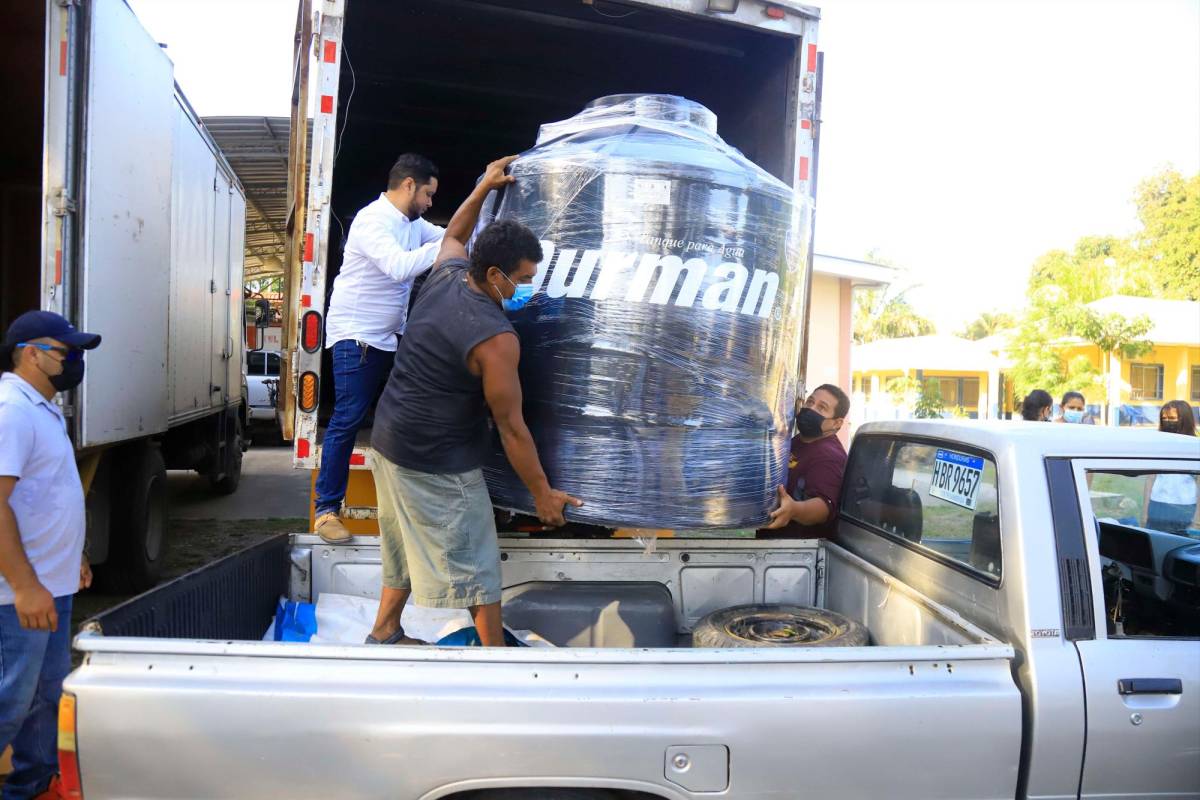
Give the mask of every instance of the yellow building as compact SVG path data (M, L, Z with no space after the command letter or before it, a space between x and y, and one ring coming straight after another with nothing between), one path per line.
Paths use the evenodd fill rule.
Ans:
M1200 403L1200 302L1181 301L1113 295L1090 303L1089 307L1103 314L1117 313L1129 319L1147 315L1154 325L1144 337L1154 343L1154 350L1133 360L1109 355L1109 380L1107 394L1098 386L1095 397L1085 391L1090 406L1098 407L1107 401L1109 405L1109 425L1157 425L1159 408L1169 400L1184 400L1195 406ZM1061 356L1069 362L1082 354L1101 375L1106 357L1096 346L1075 339L1062 342Z
M944 416L977 419L989 419L998 417L1002 387L1001 371L1003 364L990 344L947 335L926 336L879 340L854 347L851 354L852 386L851 422L856 424L874 420L911 418L918 399L920 386L935 380L942 400Z

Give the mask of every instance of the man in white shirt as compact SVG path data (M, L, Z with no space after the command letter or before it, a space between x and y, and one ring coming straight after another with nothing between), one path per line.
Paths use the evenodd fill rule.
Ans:
M342 266L334 284L326 319L326 347L332 351L335 407L323 440L320 468L315 487L315 530L327 543L348 541L350 534L338 517L348 484L349 462L359 428L385 385L405 323L413 280L432 266L445 230L422 219L431 206L438 186L438 170L431 161L414 153L400 156L389 172L387 190L355 216L347 238Z
M101 336L77 331L66 319L49 311L31 311L18 317L9 328L0 347L0 509L0 752L11 744L13 769L4 786L4 797L32 797L45 791L57 772L57 712L63 681L70 669L70 624L73 595L91 583L91 573L83 554L85 535L84 494L63 415L53 401L55 393L76 387L84 375L83 351L98 346Z

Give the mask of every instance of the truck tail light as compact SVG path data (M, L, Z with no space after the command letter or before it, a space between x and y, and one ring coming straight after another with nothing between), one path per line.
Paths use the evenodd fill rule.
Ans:
M64 691L60 699L58 723L58 752L60 776L59 797L74 800L83 798L77 752L76 727L76 696Z
M304 350L309 353L316 353L320 346L320 332L321 324L320 315L314 310L304 313L302 320L302 329L301 344Z
M319 395L319 380L317 375L311 371L307 371L302 374L300 380L299 405L302 412L308 413L316 409Z

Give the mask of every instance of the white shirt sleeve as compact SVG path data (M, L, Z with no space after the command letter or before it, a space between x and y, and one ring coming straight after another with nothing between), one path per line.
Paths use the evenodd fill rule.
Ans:
M374 220L363 220L351 234L356 234L355 247L365 255L370 262L395 281L400 282L412 279L431 267L439 249L439 241L431 241L413 250L405 250L385 224Z
M2 404L0 408L0 476L22 478L29 458L32 454L34 436L31 421L12 404Z
M443 227L435 225L421 218L417 221L420 226L421 236L421 244L424 245L433 242L440 242L444 236L445 230Z

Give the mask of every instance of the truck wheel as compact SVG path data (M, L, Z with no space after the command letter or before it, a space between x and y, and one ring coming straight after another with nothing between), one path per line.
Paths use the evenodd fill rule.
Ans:
M864 646L868 644L868 631L864 626L839 614L819 608L766 604L737 606L712 612L700 621L693 631L693 647L702 648L792 647Z
M468 800L615 800L615 796L610 791L594 789L557 788L537 789L505 789L483 790L467 795Z
M103 563L109 556L112 509L112 483L109 459L103 455L85 499L86 534L90 560Z
M122 454L113 466L113 507L109 556L98 578L107 590L120 593L136 593L150 589L160 581L166 549L168 517L167 477L164 459L157 444L137 446Z
M227 424L224 453L223 476L218 479L211 479L211 485L215 492L222 495L234 494L239 486L243 459L243 428L239 415L233 415Z

